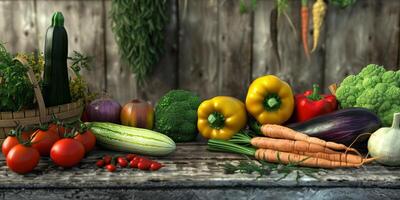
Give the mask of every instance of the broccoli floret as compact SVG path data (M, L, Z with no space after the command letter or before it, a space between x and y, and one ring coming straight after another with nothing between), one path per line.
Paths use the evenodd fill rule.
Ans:
M377 114L380 118L384 126L388 126L392 123L393 113L400 112L400 71L386 71L384 67L373 64L370 64L363 68L363 70L357 75L350 75L343 80L336 92L336 96L340 104L340 108L359 107L363 107L369 109Z
M172 90L162 97L155 108L155 130L162 133L167 135L176 142L183 142L192 141L196 138L197 134L197 110L201 102L199 97L195 94L191 92L183 90Z

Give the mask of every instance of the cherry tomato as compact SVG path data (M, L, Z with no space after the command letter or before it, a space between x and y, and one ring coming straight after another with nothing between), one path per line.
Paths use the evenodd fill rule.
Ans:
M79 134L78 134L73 138L76 140L77 140L82 143L85 148L85 152L87 153L91 151L94 147L96 143L96 138L94 134L90 131L86 131L86 132Z
M83 158L85 154L85 149L83 145L79 141L69 138L65 138L56 142L51 149L50 156L54 163L60 166L65 167L71 167L78 164Z
M16 136L9 136L3 141L2 148L2 152L5 157L6 157L8 153L12 148L18 144L19 144L18 140ZM26 132L28 133L22 133L22 138L24 141L29 139L30 135L30 133Z
M120 166L124 168L125 167L127 167L128 163L126 159L122 157L118 157L117 161Z
M106 156L103 156L104 163L107 165L111 163L112 157L108 155L104 155Z
M129 167L132 168L138 168L139 159L138 161L138 159L134 160L134 159L129 162Z
M145 162L147 161L143 162L139 162L138 164L138 168L141 170L148 170L150 167L151 163L149 162Z
M134 157L135 159L136 155L134 154L127 154L126 157L127 160L129 161L133 160Z
M112 164L108 164L107 166L106 164L106 169L110 172L114 172L116 170L116 166Z
M38 151L34 148L25 146L21 144L18 144L12 148L8 153L6 159L7 166L13 171L20 174L24 174L29 172L33 170L37 165L40 159L40 155Z
M56 142L60 139L60 136L56 133L52 131L46 130L48 131L38 129L38 130L33 133L34 136L31 142L32 142L32 147L38 150L41 156L48 156L53 145Z
M104 160L99 160L96 162L96 166L100 168L104 166L105 162L104 164Z
M158 169L162 168L162 164L157 162L152 162L150 166L150 170L153 171L160 170Z

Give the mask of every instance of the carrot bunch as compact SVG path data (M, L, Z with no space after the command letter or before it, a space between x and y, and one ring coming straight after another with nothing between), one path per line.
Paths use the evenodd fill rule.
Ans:
M324 168L353 167L358 167L366 163L372 162L374 158L367 159L360 156L357 150L347 147L344 145L325 141L314 137L310 137L304 134L283 126L277 125L262 125L261 131L265 137L256 137L252 138L246 134L240 133L236 134L230 141L209 141L209 150L233 152L253 156L258 160L261 160L274 163L288 164L295 163L300 166ZM250 144L257 149L242 146L237 144ZM357 154L351 154L347 152L353 152Z

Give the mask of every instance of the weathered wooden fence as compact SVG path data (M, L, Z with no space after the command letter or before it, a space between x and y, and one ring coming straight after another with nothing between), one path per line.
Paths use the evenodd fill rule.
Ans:
M365 64L374 63L385 65L389 69L399 69L400 45L400 0L358 0L356 4L346 9L329 6L318 50L311 55L308 61L303 52L299 35L300 27L300 0L290 0L290 9L288 14L294 23L297 33L292 30L284 16L278 17L278 42L281 66L277 66L277 59L272 50L272 43L270 37L270 14L275 5L275 0L258 0L256 11L244 14L239 13L239 0L169 0L170 22L166 28L166 53L156 67L152 76L142 87L136 84L135 77L120 59L110 24L109 12L111 5L111 0L0 0L0 40L7 43L7 48L13 52L23 51L28 52L36 50L43 51L45 33L50 21L51 14L55 11L62 11L66 19L65 25L69 34L69 49L84 52L95 57L91 71L85 71L84 75L92 87L98 90L105 90L122 103L132 98L137 97L154 101L170 89L181 88L196 91L203 98L219 95L229 95L244 98L248 86L251 80L264 74L275 74L290 83L297 93L310 87L312 83L318 83L325 87L331 83L339 81L349 74L358 72ZM312 23L309 35L310 39L312 35Z

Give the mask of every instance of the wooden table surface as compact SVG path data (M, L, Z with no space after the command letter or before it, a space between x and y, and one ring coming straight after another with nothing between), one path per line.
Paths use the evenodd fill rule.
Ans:
M52 164L49 158L42 158L40 164L32 173L25 175L19 175L12 172L6 167L4 157L0 157L1 166L0 171L0 198L7 199L154 199L262 199L268 198L289 199L295 198L312 199L385 199L400 198L400 168L382 166L374 164L355 169L324 170L315 174L316 178L304 176L296 182L295 172L291 174L284 179L277 181L282 175L275 173L256 180L257 174L224 174L223 165L227 162L236 163L245 157L232 154L209 152L204 144L194 143L178 144L176 152L167 157L156 159L167 166L156 172L150 172L128 169L130 168L120 169L113 173L108 172L104 169L100 169L95 166L95 161L105 154L117 154L109 151L97 150L88 155L79 166L69 169L62 169Z

